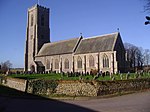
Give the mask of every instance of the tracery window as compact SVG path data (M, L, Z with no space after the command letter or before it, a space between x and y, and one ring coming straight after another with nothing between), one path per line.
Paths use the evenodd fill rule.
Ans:
M82 60L80 56L78 56L77 62L77 66L78 68L82 68Z
M89 61L89 67L94 67L94 57L91 55L90 54Z
M46 65L47 69L50 69L50 61L47 59Z
M65 59L64 66L65 69L69 69L69 60L67 59Z
M59 63L58 59L55 59L55 69L59 69Z
M109 59L107 55L104 55L103 58L103 68L109 68Z

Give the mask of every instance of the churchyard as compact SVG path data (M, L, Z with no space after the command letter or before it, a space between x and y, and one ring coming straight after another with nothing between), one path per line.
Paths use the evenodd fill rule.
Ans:
M96 74L92 75L88 74L88 75L77 73L50 73L46 74L10 74L3 76L5 75L0 76L0 84L19 90L24 92L48 97L59 96L71 96L75 97L86 96L99 96L115 94L122 94L149 89L150 87L149 83L150 81L150 74L148 73L139 73L141 74L135 73L131 73L115 74L111 75L107 74L108 75L100 74ZM5 93L5 88L4 91Z
M98 75L99 74L95 75L89 75L81 74L77 74L65 73L67 74L61 73L51 73L47 74L13 74L8 76L13 78L28 79L26 80L35 79L39 79L54 80L97 80L102 81L117 80L126 80L131 79L146 78L150 78L150 73L144 73L140 74L134 73L123 73L119 74L107 75L100 75L102 74Z

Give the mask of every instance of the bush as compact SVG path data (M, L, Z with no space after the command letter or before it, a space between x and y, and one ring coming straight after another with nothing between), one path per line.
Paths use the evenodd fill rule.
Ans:
M45 80L41 79L39 80L33 80L29 82L30 89L31 87L32 89L32 93L35 94L43 94L44 93L46 95L51 94L55 92L55 88L57 87L58 83L56 81L52 80Z

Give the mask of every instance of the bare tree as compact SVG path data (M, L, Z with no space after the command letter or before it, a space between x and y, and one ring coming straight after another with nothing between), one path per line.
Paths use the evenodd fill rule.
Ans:
M143 48L139 47L141 48L138 47L138 48L135 55L136 55L136 66L140 69L142 69L144 61L143 52Z
M145 1L144 10L146 12L150 13L150 0L143 0ZM150 16L146 16L146 18L145 25L146 25L150 24Z
M150 50L149 49L145 49L144 52L144 65L148 66L149 64L150 66Z
M143 0L146 2L144 7L144 11L150 12L150 0Z
M12 63L8 60L4 62L1 62L0 66L1 64L1 72L4 73L5 73L11 68L12 64Z
M139 68L141 69L143 65L143 54L142 50L143 52L142 48L140 48L134 45L129 43L125 43L124 45L127 53L127 59L129 63L130 70L131 70L135 71L137 66Z

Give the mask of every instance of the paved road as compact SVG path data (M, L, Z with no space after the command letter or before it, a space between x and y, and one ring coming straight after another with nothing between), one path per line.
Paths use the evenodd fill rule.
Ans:
M29 96L22 98L24 97L8 97L0 96L0 112L150 112L150 91L146 91L148 92L137 93L121 96L117 97L102 99L81 100L74 100L76 101L70 100L65 100L61 101L43 98L41 97L37 97Z
M82 106L82 107L89 108L96 111L101 112L150 112L150 91L146 91L148 92L144 92L138 93L130 94L122 96L110 98L104 99L96 99L85 101L67 101L67 103L69 103Z

